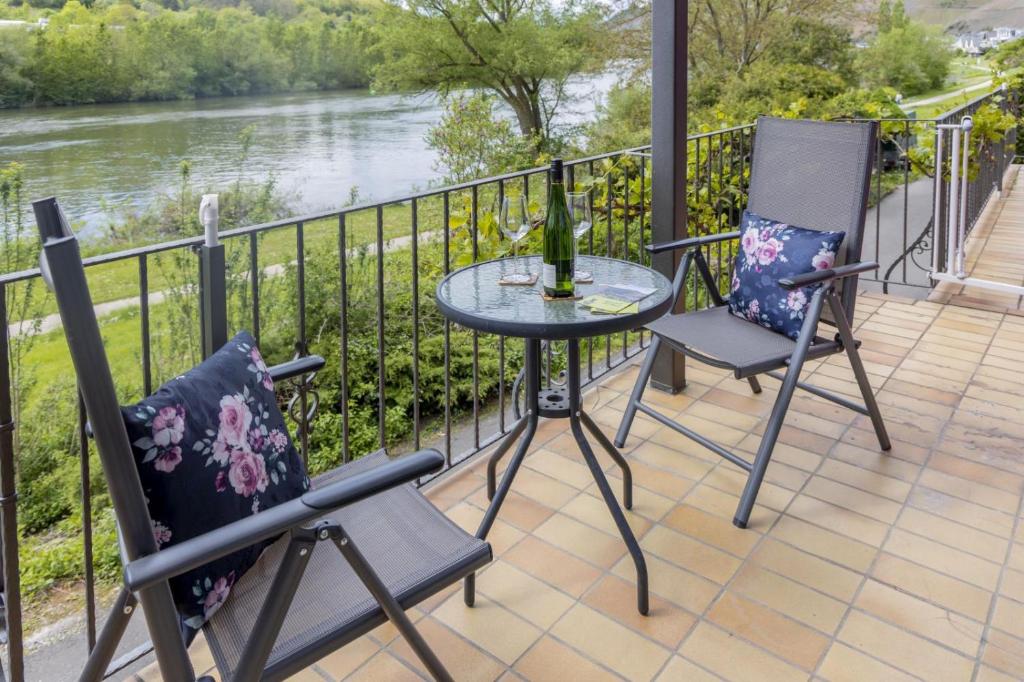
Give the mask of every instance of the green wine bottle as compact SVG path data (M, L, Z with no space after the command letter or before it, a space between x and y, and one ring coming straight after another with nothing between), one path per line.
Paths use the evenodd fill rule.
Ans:
M550 188L544 230L542 281L545 294L551 297L571 297L574 292L574 240L570 216L568 211L563 176L563 163L561 159L552 160L550 172Z

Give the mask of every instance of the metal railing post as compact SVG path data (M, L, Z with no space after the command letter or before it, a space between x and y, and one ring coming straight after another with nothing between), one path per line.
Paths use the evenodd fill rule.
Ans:
M0 284L0 318L3 322L3 328L0 332L0 538L2 551L3 591L3 616L8 648L8 678L18 682L24 680L24 656L18 546L16 472L13 433L14 428L11 377L9 361L9 330L6 301L7 287Z
M225 247L220 243L218 233L219 215L218 194L203 195L200 207L200 219L204 227L205 237L203 245L199 247L201 280L200 281L202 348L203 357L207 358L227 342L226 270L225 255Z

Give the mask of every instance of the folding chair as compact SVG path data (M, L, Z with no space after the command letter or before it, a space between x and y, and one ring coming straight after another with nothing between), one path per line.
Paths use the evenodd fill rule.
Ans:
M410 482L443 466L442 454L429 449L391 460L383 450L316 478L312 489L298 497L159 551L92 304L77 241L54 198L33 203L44 250L40 267L55 295L118 524L122 553L124 584L79 679L102 680L137 603L141 603L163 680L195 680L168 579L263 540L279 537L232 587L230 597L202 627L223 680L282 680L390 619L434 679L452 679L403 610L472 574L491 560L491 546L462 531L419 493ZM275 380L298 376L324 365L322 359L311 355L270 369Z
M796 341L731 313L711 273L704 248L740 238L739 231L690 238L647 247L652 254L686 250L673 281L676 301L680 301L690 268L695 264L713 305L707 309L665 316L646 327L654 336L614 441L622 448L638 410L723 457L749 473L733 522L738 527L745 529L796 387L870 417L882 450L892 447L851 331L859 274L878 269L878 263L860 261L870 181L877 142L877 126L873 123L841 123L761 118L757 122L747 209L761 217L810 229L847 233L834 267L778 281L780 286L789 290L817 284ZM756 454L751 462L662 414L641 401L657 354L663 345L712 366L731 369L737 379L747 379L754 393L762 391L756 375L765 374L783 381ZM805 361L846 352L864 401L863 405L799 380ZM819 321L835 328L831 338L818 334Z

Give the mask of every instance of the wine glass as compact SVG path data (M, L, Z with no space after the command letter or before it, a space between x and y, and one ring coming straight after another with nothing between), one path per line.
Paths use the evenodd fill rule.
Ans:
M571 192L567 194L570 215L574 237L574 267L579 261L579 239L587 233L592 227L592 215L589 192ZM574 278L576 282L588 282L592 280L592 273L575 268Z
M528 273L519 273L518 252L518 243L528 234L532 227L527 199L524 195L511 197L503 197L499 218L499 224L503 233L513 242L513 274L505 276L503 280L509 283L528 283L532 276Z

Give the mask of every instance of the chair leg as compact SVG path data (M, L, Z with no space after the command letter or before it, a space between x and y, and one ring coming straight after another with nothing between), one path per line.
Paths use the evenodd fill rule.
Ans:
M891 449L891 443L882 416L858 351L855 340L838 295L833 292L829 297L829 302L844 349L847 354L875 432L882 450L887 451Z
M749 376L747 380L754 394L759 394L763 391L759 381L756 376Z
M805 317L798 340L759 447L751 466L751 470L744 488L733 522L738 528L746 528L758 493L794 392L820 317L823 305L823 293L820 288L813 296Z
M79 682L101 682L133 614L137 603L135 596L125 588L122 588L110 610L110 614L101 631L94 648L90 654L79 678Z
M332 538L335 544L371 594L378 602L389 619L406 641L434 679L439 681L448 682L454 680L436 655L423 638L395 598L389 591L358 549L347 533L342 533Z
M641 400L650 376L661 342L660 337L655 335L649 347L643 364L625 410L623 418L615 438L614 445L621 449L624 445L637 411L637 406Z

